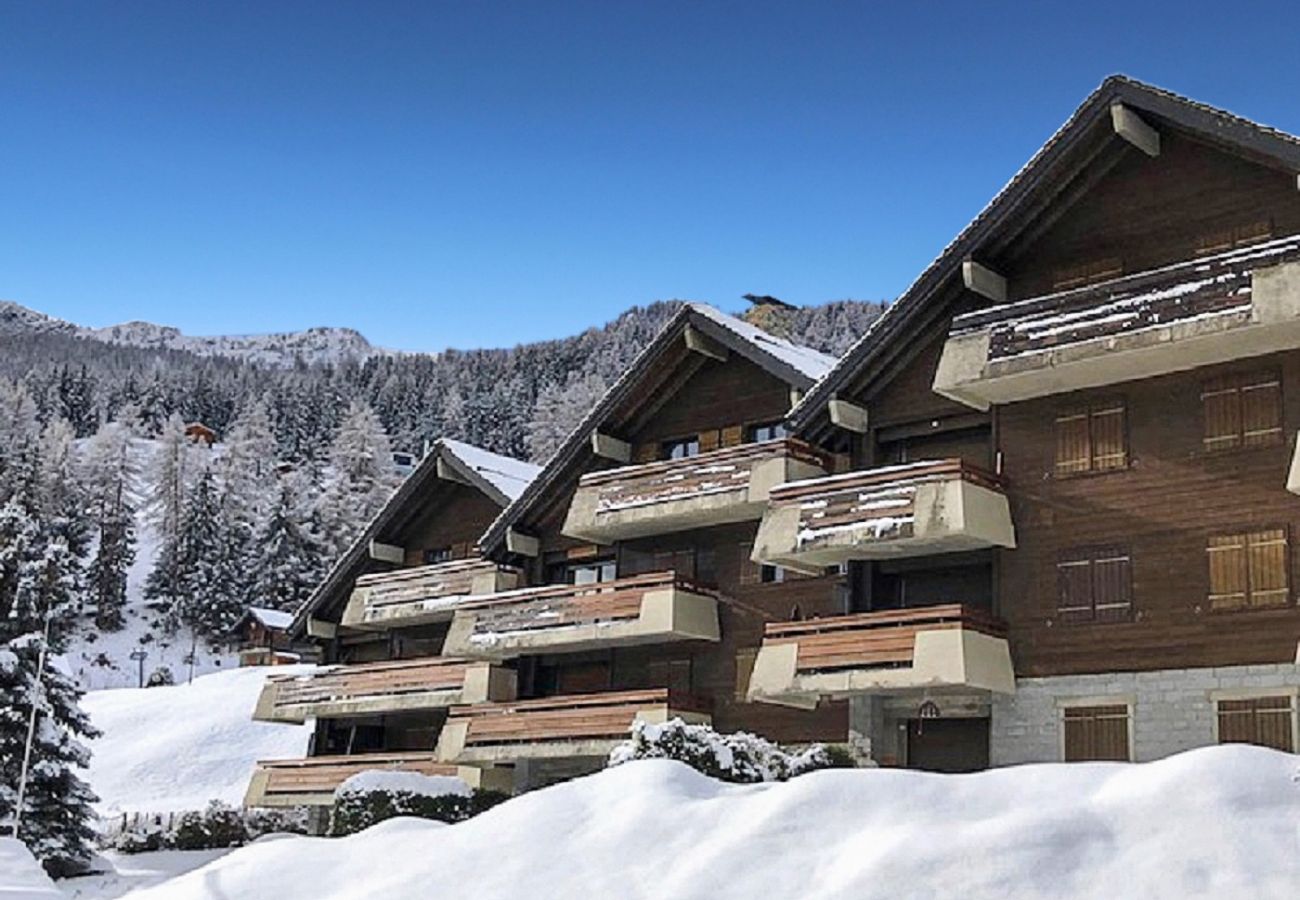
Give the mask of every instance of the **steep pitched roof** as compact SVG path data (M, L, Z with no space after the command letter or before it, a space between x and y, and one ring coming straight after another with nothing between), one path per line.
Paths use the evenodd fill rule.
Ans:
M348 549L334 564L326 577L294 615L289 631L296 634L305 628L307 616L348 585L368 557L370 543L425 495L427 486L438 479L438 464L446 465L464 481L504 508L522 494L528 483L541 472L541 467L492 452L457 440L442 438L435 442L426 455L366 526Z
M686 303L664 326L596 405L575 428L524 492L494 521L480 542L484 552L490 554L504 543L507 530L546 493L589 444L590 433L603 424L612 411L630 397L650 365L678 341L688 325L798 390L807 390L833 367L835 358L772 335L706 304Z
M1112 75L1090 94L1068 119L882 315L790 413L790 422L795 429L806 430L831 400L858 374L871 365L881 350L904 331L930 297L958 271L962 261L976 254L989 236L1005 226L1031 200L1088 133L1110 115L1110 107L1118 102L1193 134L1211 144L1273 167L1300 173L1300 138L1155 86L1120 75Z

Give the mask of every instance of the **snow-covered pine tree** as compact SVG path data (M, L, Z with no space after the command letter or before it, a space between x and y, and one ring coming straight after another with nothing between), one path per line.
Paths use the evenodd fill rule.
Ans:
M308 597L323 576L323 566L326 555L318 534L313 531L314 516L303 517L303 505L295 494L293 480L286 478L281 483L277 502L254 541L258 557L255 580L251 596L251 604L287 611L295 611Z
M275 498L276 466L278 450L271 420L266 404L259 399L237 417L222 442L223 452L216 465L221 480L223 502L229 515L245 523L251 532L261 527Z
M212 638L222 636L245 611L248 586L248 569L251 540L243 524L229 517L223 507L212 471L205 470L201 474L183 509L175 552L176 593L167 617L172 624L184 623L199 633Z
M545 389L539 394L534 413L527 430L529 455L530 459L539 463L545 462L579 423L594 407L605 394L607 386L603 378L594 374L576 375L563 383Z
M329 477L321 498L320 513L333 554L341 554L365 525L382 506L396 485L397 478L393 465L390 442L382 424L369 405L361 401L354 401L341 425L330 452Z
M131 452L131 430L125 423L111 422L102 427L86 446L82 466L90 510L98 535L96 549L88 570L88 598L95 608L95 625L103 631L118 631L124 626L123 609L126 603L127 573L135 558L135 536L133 486L137 476ZM130 407L125 405L121 411L128 412Z
M159 549L145 584L144 596L153 608L164 612L166 621L173 627L177 623L176 610L181 601L180 564L180 531L189 495L203 463L185 432L184 421L175 413L166 422L157 443L153 465L156 475L149 494L148 511L159 539Z

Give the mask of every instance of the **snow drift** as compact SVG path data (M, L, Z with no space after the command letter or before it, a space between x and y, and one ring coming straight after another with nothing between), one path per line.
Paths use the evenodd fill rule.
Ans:
M132 895L133 900L201 900L261 896L287 900L338 900L458 897L491 898L809 898L1006 897L1292 898L1300 881L1300 797L1296 757L1249 746L1205 748L1151 764L1027 765L960 777L891 770L829 770L781 783L737 786L713 781L676 762L639 761L518 798L463 824L448 826L411 819L392 820L346 839L269 837L157 887Z
M61 900L65 896L54 884L24 844L12 837L0 837L0 900Z
M203 809L211 799L240 805L256 760L305 756L311 726L255 722L250 719L266 675L306 672L312 667L289 667L249 667L198 677L189 685L95 691L85 695L81 706L104 735L89 743L92 755L87 780L100 799L98 809L107 815L129 812L153 813Z

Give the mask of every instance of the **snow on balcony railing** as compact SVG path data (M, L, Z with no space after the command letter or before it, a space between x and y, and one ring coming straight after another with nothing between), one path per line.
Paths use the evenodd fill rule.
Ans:
M449 619L456 605L468 597L480 596L516 587L522 578L519 569L476 558L452 561L359 576L341 621L342 625L356 627L378 627L390 624L415 624Z

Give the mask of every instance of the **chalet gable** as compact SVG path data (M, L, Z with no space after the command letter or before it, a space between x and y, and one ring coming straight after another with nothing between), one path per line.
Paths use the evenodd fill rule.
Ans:
M485 554L494 558L504 552L528 556L536 553L539 523L557 521L581 475L587 472L659 458L664 443L674 438L696 441L701 451L736 445L749 438L742 432L749 426L780 423L796 400L834 365L833 357L792 343L703 304L685 304L567 438L529 488L497 518L480 542Z
M951 318L1001 304L1098 283L1191 258L1300 232L1300 139L1121 75L1107 79L850 350L792 413L794 428L816 439L831 434L829 407L833 400L861 402L943 335Z

